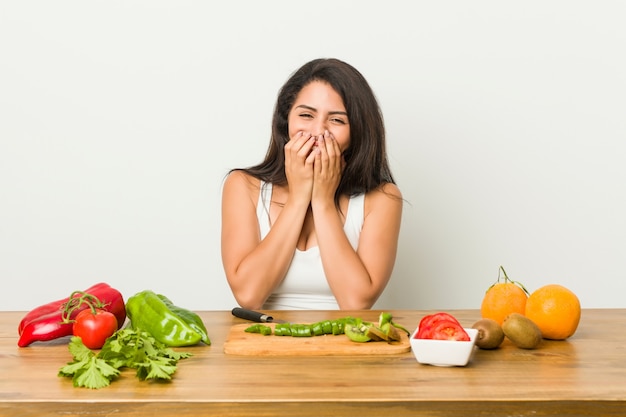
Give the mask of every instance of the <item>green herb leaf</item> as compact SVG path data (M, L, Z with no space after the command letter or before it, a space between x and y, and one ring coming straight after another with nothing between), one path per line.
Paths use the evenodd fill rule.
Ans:
M154 357L143 363L137 365L137 377L142 380L147 379L160 379L169 380L176 370L176 366L175 361L162 357Z
M176 361L183 359L188 358L192 356L192 354L187 352L181 352L173 351L175 350L168 348L166 348L161 350L161 354L166 357L170 358Z
M140 380L153 379L170 380L177 369L177 360L191 357L191 353L177 352L156 340L153 336L146 332L129 328L125 328L118 331L106 341L100 352L96 354L85 346L80 338L76 337L72 338L68 347L74 358L74 361L61 368L58 376L72 377L74 386L96 389L108 386L112 380L120 375L119 369L125 367L137 369L136 375Z
M112 379L113 379L119 375L119 370L109 365L104 361L95 357L92 357L87 366L76 373L73 378L73 385L76 387L84 387L94 389L102 388L109 385Z
M83 344L81 337L73 336L70 341L68 348L73 357L75 361L85 361L96 355L92 351Z
M61 368L59 372L59 376L71 377L75 375L76 373L80 372L82 368L88 367L90 361L88 358L87 360L72 362L69 363L65 366Z

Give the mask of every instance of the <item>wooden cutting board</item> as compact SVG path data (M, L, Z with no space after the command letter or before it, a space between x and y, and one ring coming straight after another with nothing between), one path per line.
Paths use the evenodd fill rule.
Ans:
M264 336L258 333L248 333L244 330L252 324L239 324L231 327L224 346L224 353L234 355L277 356L314 356L389 355L410 352L410 344L408 335L401 331L402 340L396 343L376 342L357 343L352 341L345 335L328 335L308 337L279 336L271 335ZM274 324L266 324L273 329Z

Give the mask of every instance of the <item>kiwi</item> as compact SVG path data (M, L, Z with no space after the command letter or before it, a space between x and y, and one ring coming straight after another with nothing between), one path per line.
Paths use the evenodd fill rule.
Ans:
M476 346L482 349L495 349L499 347L503 341L505 336L501 326L497 321L487 318L483 318L472 325L472 328L477 329L478 333L475 342Z
M372 340L370 336L368 336L368 331L371 324L358 321L353 323L346 323L344 327L344 332L349 339L354 342L364 343Z
M506 337L518 347L525 349L536 349L542 340L542 335L540 330L536 324L531 320L523 315L518 313L511 313L503 320L502 329Z
M379 328L375 326L371 325L367 330L366 336L370 338L371 340L376 341L389 341L389 337Z

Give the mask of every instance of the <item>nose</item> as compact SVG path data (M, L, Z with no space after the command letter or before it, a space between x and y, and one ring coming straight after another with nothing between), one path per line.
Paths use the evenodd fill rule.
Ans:
M325 131L326 130L322 129L320 130L318 130L320 131L312 136L316 137L323 137L325 132Z
M328 126L327 127L326 121L322 119L318 119L312 127L312 132L316 132L318 133L313 133L314 136L323 136L325 131L326 131Z

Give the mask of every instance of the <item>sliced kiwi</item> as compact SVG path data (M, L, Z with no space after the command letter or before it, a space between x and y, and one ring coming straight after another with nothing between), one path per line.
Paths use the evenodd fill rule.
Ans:
M351 341L363 343L372 340L368 335L369 328L371 327L371 323L356 321L346 323L344 328L344 332Z
M475 342L476 346L482 349L496 349L501 345L504 339L505 335L502 328L498 322L492 319L484 318L473 324L472 328L477 329L478 333Z
M389 322L382 325L381 330L387 335L388 339L388 341L400 341L401 339L400 333L398 331L393 323Z
M389 341L389 337L379 328L375 326L369 326L369 327L366 334L371 340L376 341Z

